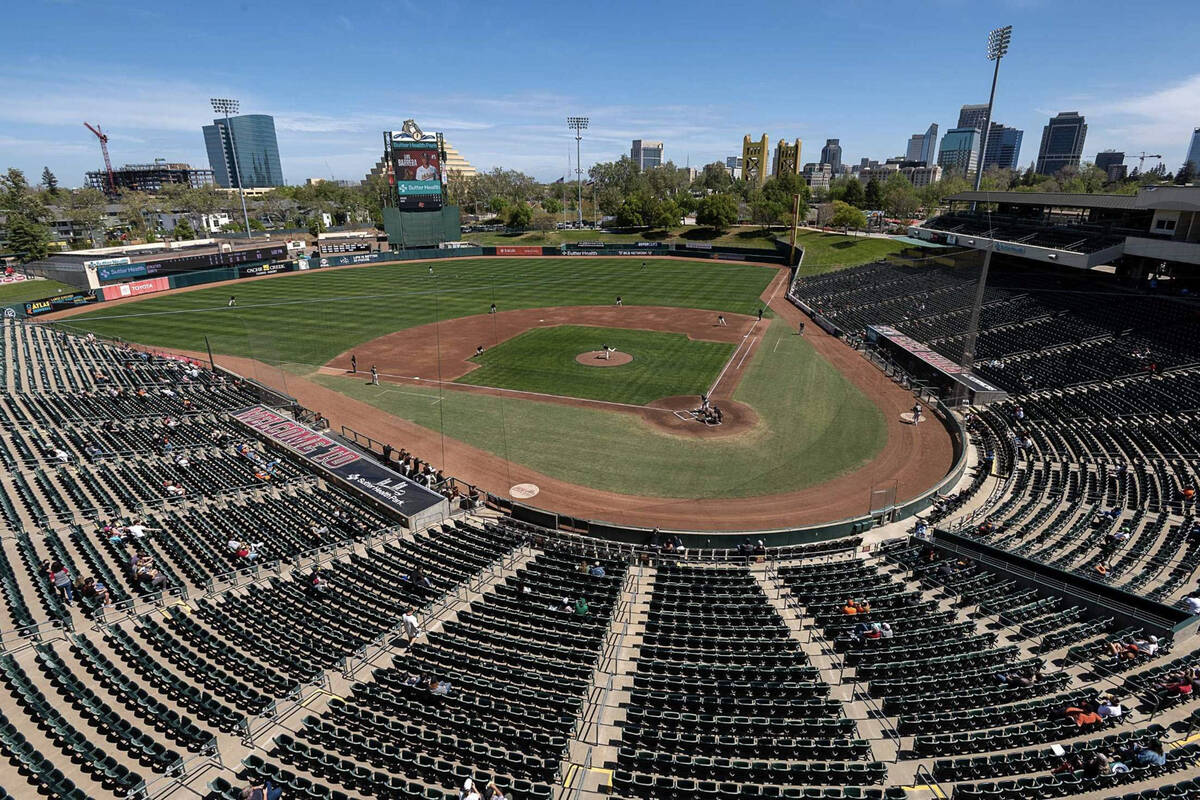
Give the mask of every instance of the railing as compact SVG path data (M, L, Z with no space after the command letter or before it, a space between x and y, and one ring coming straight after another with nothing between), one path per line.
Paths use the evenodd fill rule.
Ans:
M916 779L926 786L930 788L935 798L950 798L951 794L946 792L932 774L928 767L924 763L919 763L915 772Z

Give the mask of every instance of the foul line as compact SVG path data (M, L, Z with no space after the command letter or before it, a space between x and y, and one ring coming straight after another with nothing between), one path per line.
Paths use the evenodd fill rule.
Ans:
M745 349L741 358L738 363L737 368L740 369L745 359L750 352L755 338L751 338Z
M707 394L711 397L715 394L715 390L720 383L727 371L742 348L747 343L747 339L753 334L755 328L760 320L755 319L750 328L742 338L717 377L708 390ZM750 349L747 345L746 352ZM743 361L745 356L743 354Z

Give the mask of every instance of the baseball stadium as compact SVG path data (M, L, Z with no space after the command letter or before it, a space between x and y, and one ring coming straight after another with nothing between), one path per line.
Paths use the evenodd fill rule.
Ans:
M1200 797L1197 620L1200 339L1195 267L1138 254L1161 208L1200 218L1200 188L1124 200L1062 195L1054 203L1124 209L1120 224L1062 223L1038 193L961 193L946 212L887 240L792 232L769 248L605 239L548 247L474 242L435 188L440 139L412 125L384 137L396 178L379 248L357 255L294 254L274 241L55 255L29 268L79 290L25 303L4 317L0 503L1 797L291 798L844 800ZM832 240L840 257L821 261L809 252Z

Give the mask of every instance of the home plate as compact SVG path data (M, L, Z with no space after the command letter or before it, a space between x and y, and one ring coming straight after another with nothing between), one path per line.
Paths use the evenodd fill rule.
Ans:
M537 485L530 483L521 483L515 485L510 488L510 496L517 499L528 499L537 495L540 491Z

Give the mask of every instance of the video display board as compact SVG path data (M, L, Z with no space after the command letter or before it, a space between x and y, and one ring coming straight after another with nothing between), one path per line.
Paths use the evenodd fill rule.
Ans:
M439 140L436 134L424 132L409 119L401 131L395 131L385 134L391 171L390 179L396 191L397 207L401 210L439 210L442 204L444 174Z

